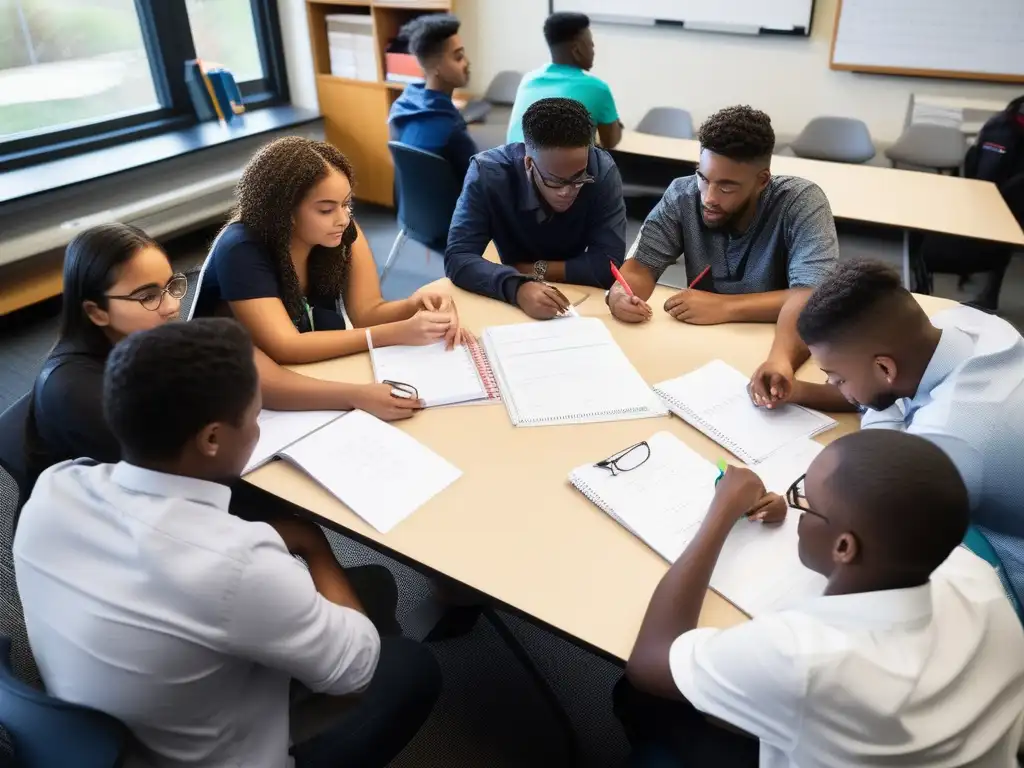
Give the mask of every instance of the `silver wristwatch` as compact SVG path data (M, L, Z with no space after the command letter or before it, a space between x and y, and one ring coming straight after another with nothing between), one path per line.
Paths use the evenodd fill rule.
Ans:
M540 260L533 263L534 278L542 281L545 280L548 267L548 262L544 260Z

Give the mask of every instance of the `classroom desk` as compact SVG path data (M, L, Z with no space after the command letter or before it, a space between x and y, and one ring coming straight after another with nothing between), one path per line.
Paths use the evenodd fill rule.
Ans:
M903 229L904 236L903 269L905 283L909 286L910 266L909 234L914 231L940 233L1024 247L1024 233L995 186L991 182L912 171L856 164L847 164L776 155L772 159L773 174L798 176L817 183L827 195L835 219ZM627 130L613 152L675 160L696 166L699 162L700 146L697 140L666 138Z
M717 460L725 451L675 416L607 423L529 428L513 428L502 404L430 409L397 425L462 469L463 477L384 536L377 532L298 469L279 460L247 476L248 481L307 510L324 523L423 570L442 573L570 639L612 659L627 659L652 591L669 565L569 485L567 475L577 465L600 460L661 430L669 430L707 458ZM673 290L658 286L651 302L656 312L651 323L630 327L609 316L601 290L571 286L570 291L591 294L578 308L581 315L602 317L639 372L652 384L685 373L717 357L750 375L771 347L774 325L689 326L673 320L659 308ZM455 295L463 324L479 334L486 326L529 321L518 308L456 289L445 279L432 286ZM326 379L365 382L373 381L367 353L298 368L304 373ZM743 615L715 593L709 592L700 618L703 625L726 627L744 620ZM856 415L841 415L839 427L821 436L824 442L857 429ZM946 299L919 297L929 312L953 304ZM805 366L800 377L823 378L812 366Z

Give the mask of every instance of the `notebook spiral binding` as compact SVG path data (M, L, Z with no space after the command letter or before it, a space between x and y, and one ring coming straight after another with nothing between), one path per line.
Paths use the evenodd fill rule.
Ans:
M637 533L629 526L608 506L591 486L574 474L570 476L570 481L575 488L586 498L597 507L633 534Z
M500 388L488 357L481 344L474 338L465 343L486 391L489 400L501 400Z
M520 423L529 425L538 423L551 424L563 422L575 422L581 420L594 420L606 417L612 417L629 414L643 414L650 411L649 407L643 406L634 407L602 411L579 413L554 417L544 417L532 419L521 419Z
M752 458L729 438L711 425L679 401L662 390L655 387L654 391L670 408L685 421L695 427L707 436L725 448L748 464L755 462Z

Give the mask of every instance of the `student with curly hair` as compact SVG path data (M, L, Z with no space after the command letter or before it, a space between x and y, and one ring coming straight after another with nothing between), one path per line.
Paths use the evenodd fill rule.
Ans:
M567 299L545 280L609 288L612 282L609 262L621 264L624 256L626 215L620 175L609 153L593 146L593 125L587 110L580 102L563 98L549 98L535 102L523 115L525 142L492 149L473 158L452 221L445 256L446 274L458 287L517 305L533 319L551 319L571 306ZM497 248L502 264L495 264L482 257L491 240Z
M400 36L408 40L410 50L417 58L425 73L426 82L409 84L392 106L389 117L391 139L443 156L450 163L457 179L464 179L471 158L478 150L468 131L465 120L451 98L456 88L465 88L469 81L470 64L459 34L460 20L451 14L428 14L415 18L401 29Z
M284 137L261 148L246 166L237 188L237 206L231 222L218 235L203 270L194 313L199 316L229 312L249 330L257 347L279 364L309 363L365 351L371 341L374 346L430 344L444 340L450 347L464 338L452 297L424 289L401 301L383 300L375 262L368 244L352 216L352 168L345 156L332 145L300 137ZM348 329L338 306L340 300L356 329Z
M778 327L768 362L755 376L751 388L757 391L770 384L774 372L792 373L809 356L796 331L796 317L811 291L838 261L838 238L828 200L818 185L799 177L773 176L769 165L776 140L769 115L748 106L733 106L713 114L699 127L700 161L695 175L675 180L645 222L622 272L636 296L630 298L621 287L614 286L607 297L612 314L623 322L639 323L651 318L651 309L646 302L665 269L683 257L688 282L703 275L693 290L681 290L666 301L663 309L680 322L704 325L732 322L778 322Z

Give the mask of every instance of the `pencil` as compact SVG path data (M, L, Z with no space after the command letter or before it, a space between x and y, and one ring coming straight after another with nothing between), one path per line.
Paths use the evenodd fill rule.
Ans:
M712 265L708 265L689 285L689 289L693 289L710 271Z

